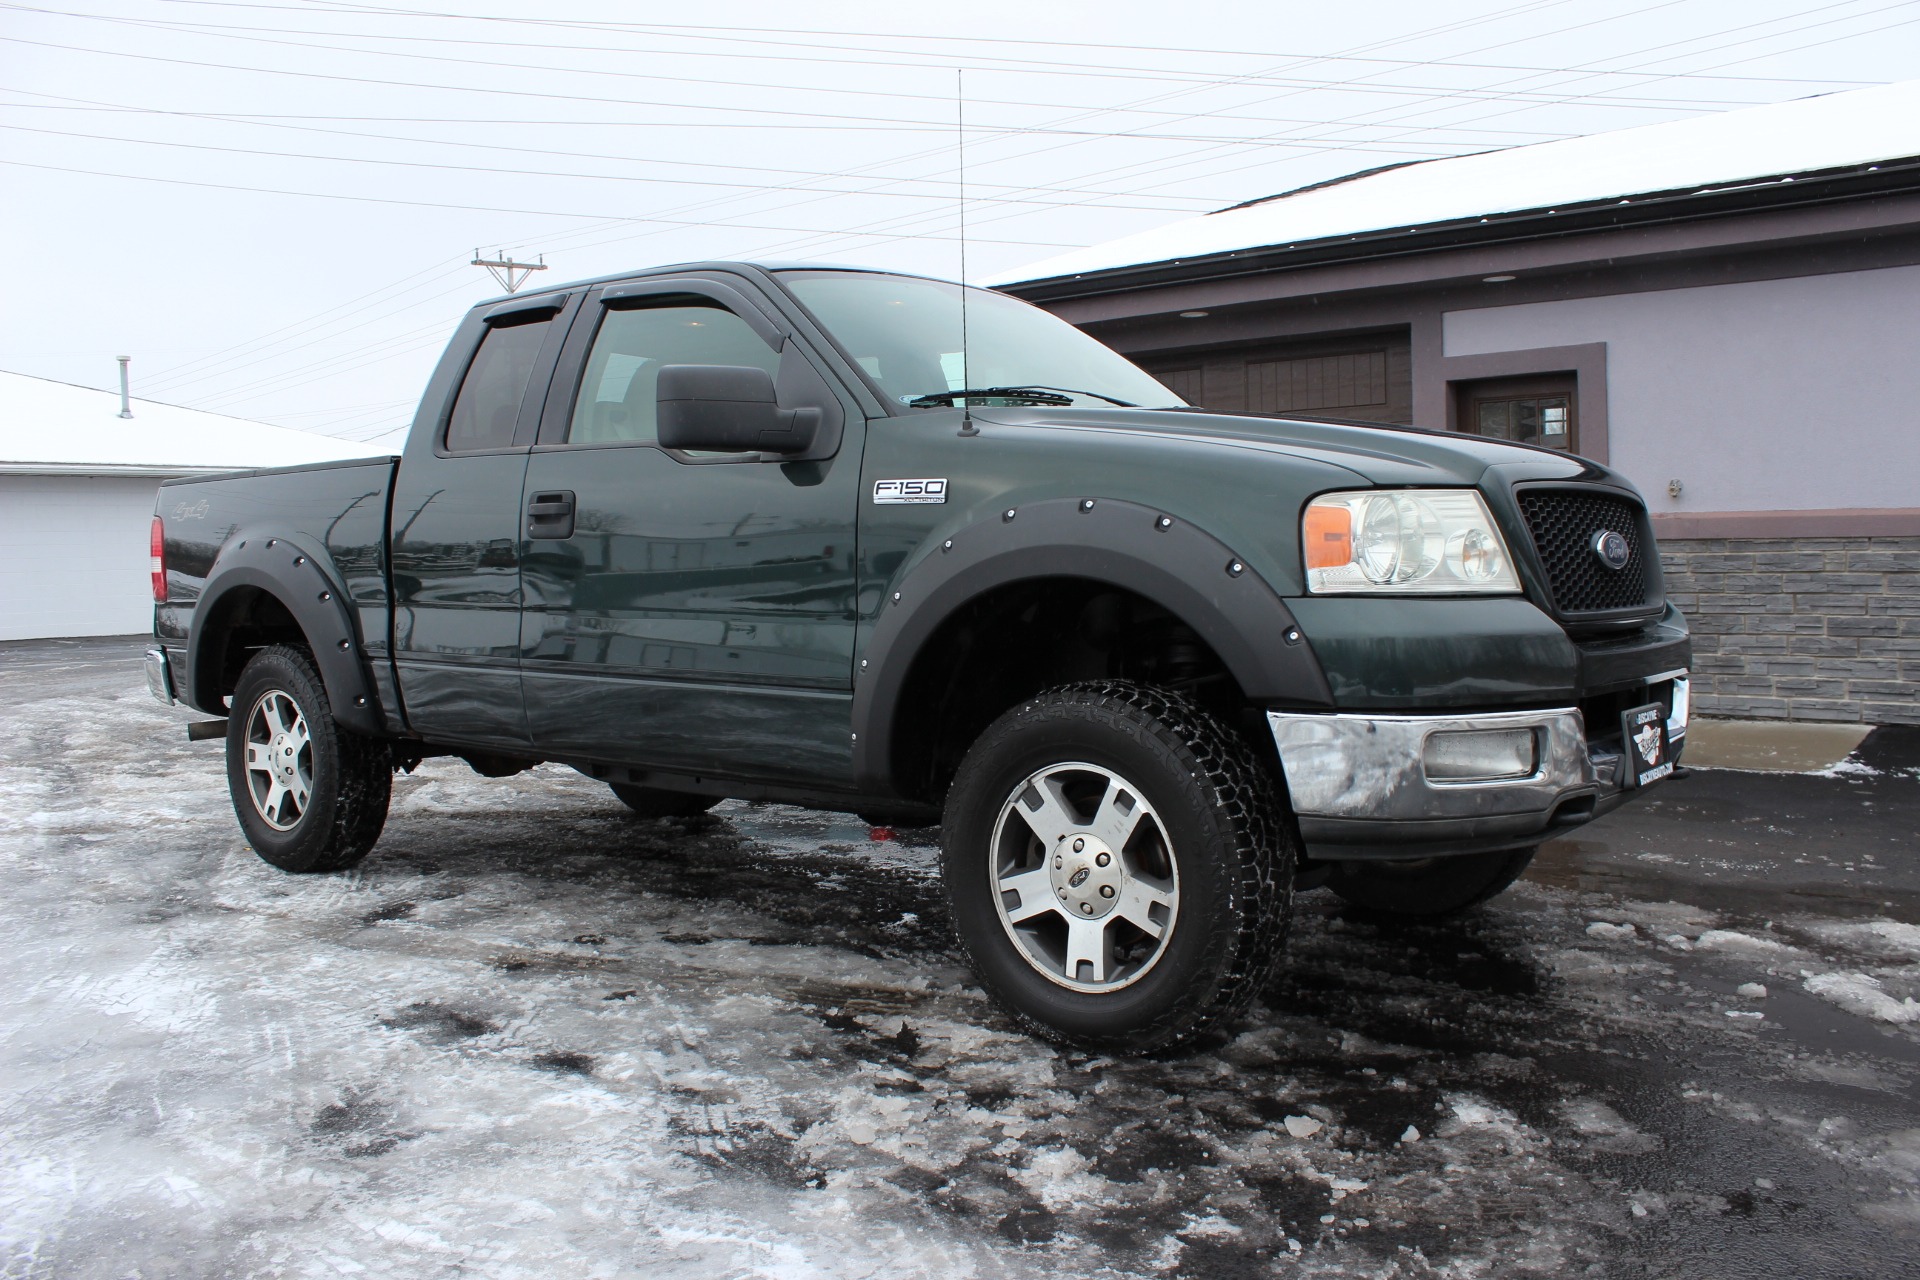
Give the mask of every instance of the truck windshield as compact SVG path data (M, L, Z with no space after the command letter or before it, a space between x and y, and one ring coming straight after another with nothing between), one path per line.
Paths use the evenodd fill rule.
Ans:
M1125 358L1052 314L1002 294L976 288L966 289L965 350L962 354L961 286L944 282L892 274L827 270L785 270L776 274L888 398L901 405L965 389L1043 388L1077 406L1125 404L1151 408L1182 407L1182 399ZM1059 403L1055 397L967 396L972 403Z

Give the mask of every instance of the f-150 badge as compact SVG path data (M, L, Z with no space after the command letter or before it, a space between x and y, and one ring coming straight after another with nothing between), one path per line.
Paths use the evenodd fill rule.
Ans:
M943 504L946 500L948 480L943 478L875 480L872 501L877 505L922 504Z

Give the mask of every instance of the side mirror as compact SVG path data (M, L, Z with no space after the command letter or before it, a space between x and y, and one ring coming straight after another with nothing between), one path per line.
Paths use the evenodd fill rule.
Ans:
M819 409L784 410L779 407L773 378L766 370L753 366L669 365L659 369L656 388L658 441L663 448L695 451L801 453L810 449L822 419Z

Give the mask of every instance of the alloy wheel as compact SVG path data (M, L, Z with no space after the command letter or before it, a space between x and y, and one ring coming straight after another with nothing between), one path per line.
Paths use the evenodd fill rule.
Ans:
M1129 986L1147 974L1164 954L1179 911L1178 864L1164 824L1137 787L1116 772L1088 762L1053 764L1030 775L1006 798L995 825L989 871L1001 922L1027 964L1054 983L1079 992L1108 992Z

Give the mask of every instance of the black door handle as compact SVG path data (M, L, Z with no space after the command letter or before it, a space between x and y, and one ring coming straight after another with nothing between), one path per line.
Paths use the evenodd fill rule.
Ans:
M576 501L574 491L551 491L532 494L527 506L527 536L531 539L548 539L557 540L570 538L574 533Z

